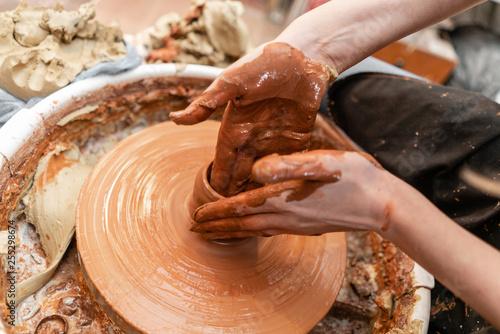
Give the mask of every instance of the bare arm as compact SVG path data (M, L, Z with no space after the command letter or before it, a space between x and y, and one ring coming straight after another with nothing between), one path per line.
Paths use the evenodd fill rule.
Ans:
M201 206L195 214L192 230L208 238L224 238L274 235L283 233L312 235L338 231L359 230L370 230L378 233L396 245L435 276L446 286L496 327L500 327L500 252L462 228L445 215L420 193L409 185L383 169L369 155L351 152L319 151L283 156L273 155L261 159L253 165L253 178L267 186Z
M432 274L458 297L465 301L494 326L500 329L500 252L455 223L413 188L401 181L394 178L394 190L399 194L407 194L406 196L394 195L394 209L391 215L391 227L385 232L381 232L381 235L395 244Z
M387 45L421 29L443 20L481 3L486 0L423 0L419 1L409 0L333 0L303 15L290 24L275 40L287 43L303 51L305 55L313 59L333 66L340 73Z

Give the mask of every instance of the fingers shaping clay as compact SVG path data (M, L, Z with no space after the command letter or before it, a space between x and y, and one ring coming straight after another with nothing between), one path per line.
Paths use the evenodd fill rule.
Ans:
M97 163L82 189L77 207L76 224L77 243L82 265L92 291L119 326L129 333L218 333L222 332L283 333L307 333L328 312L336 298L344 278L346 255L345 237L343 233L312 237L285 235L268 238L248 238L225 244L203 239L197 234L189 231L192 220L192 210L203 201L204 187L209 182L195 182L195 176L213 160L219 122L209 121L190 127L181 127L169 122L150 127L123 140L112 149Z

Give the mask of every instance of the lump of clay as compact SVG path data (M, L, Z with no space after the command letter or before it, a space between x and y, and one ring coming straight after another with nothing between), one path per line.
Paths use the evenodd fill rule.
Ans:
M202 16L208 37L215 49L235 58L239 57L245 52L248 42L248 31L247 27L241 18L244 10L241 2L227 1L214 1L207 3L203 9Z
M218 66L224 67L245 54L249 45L249 34L248 29L242 18L243 6L239 1L222 1L196 2L191 6L186 16L182 19L176 13L170 13L160 18L156 23L150 35L153 50L147 58L147 62L162 62L193 63Z
M44 97L73 81L77 74L101 62L118 60L126 56L126 50L123 42L121 29L116 25L106 27L96 22L89 22L95 15L95 6L91 3L85 3L76 11L65 11L62 6L58 4L55 8L39 7L33 8L23 2L13 11L0 13L0 87L17 97L26 100L36 96Z
M13 13L12 20L14 23L14 39L21 45L27 47L35 46L41 43L50 33L46 30L41 28L39 23L41 23L44 12L43 8L34 8L30 11L18 11ZM5 27L7 27L9 22L5 21ZM7 32L2 31L2 37Z

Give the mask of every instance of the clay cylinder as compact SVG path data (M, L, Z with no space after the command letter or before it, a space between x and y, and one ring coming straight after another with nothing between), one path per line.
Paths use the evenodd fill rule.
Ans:
M195 210L199 207L207 203L213 202L218 200L224 198L224 197L215 191L212 187L209 182L209 177L213 163L212 162L200 170L196 176L194 183L193 190L189 204L189 208L190 216L193 217Z
M189 206L188 206L190 217L193 218L195 210L199 207L207 203L211 203L225 197L223 196L213 189L209 182L209 178L213 162L210 163L210 164L200 170L197 174L194 182L193 191L189 200ZM209 241L219 244L224 245L231 245L233 246L241 244L250 238L240 238L238 239L209 239Z

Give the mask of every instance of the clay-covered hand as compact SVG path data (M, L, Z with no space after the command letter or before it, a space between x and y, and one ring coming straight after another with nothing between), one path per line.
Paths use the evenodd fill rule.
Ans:
M273 153L287 154L308 149L310 136L321 100L329 81L334 79L336 75L332 67L309 59L299 50L285 43L271 43L262 46L230 66L210 85L208 89L190 104L185 110L170 113L171 119L178 124L194 124L205 120L218 108L228 103L222 119L210 182L213 188L223 196L230 196L241 192L249 179L255 159Z
M191 230L200 233L206 238L238 238L252 236L268 236L282 234L314 235L337 231L360 230L385 231L389 225L389 218L392 207L390 198L391 188L391 179L395 177L385 170L370 156L364 153L327 150L318 150L283 156L275 154L260 159L253 166L252 174L256 181L268 185L201 206L195 213Z

